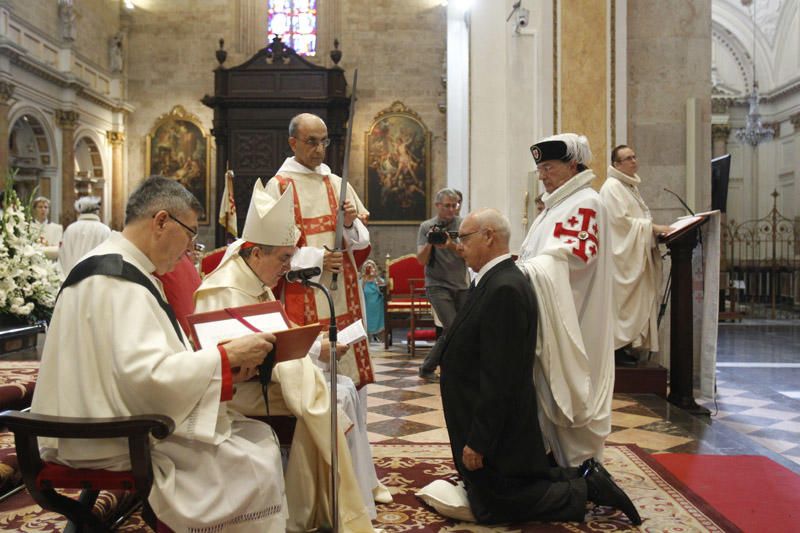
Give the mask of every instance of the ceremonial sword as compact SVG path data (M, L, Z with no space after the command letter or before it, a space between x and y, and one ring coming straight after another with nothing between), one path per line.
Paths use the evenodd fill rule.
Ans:
M339 205L337 216L335 239L333 252L340 252L344 253L344 248L342 244L344 221L344 205L347 195L349 168L349 162L354 116L355 112L356 92L358 73L358 69L354 69L353 83L350 102L348 122L345 143L345 149L343 167L341 178ZM333 272L330 289L334 291L338 290L338 272Z

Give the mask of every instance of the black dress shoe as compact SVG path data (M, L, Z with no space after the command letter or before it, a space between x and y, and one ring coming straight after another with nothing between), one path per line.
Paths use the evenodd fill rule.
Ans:
M584 478L586 474L590 469L595 468L599 469L602 473L612 479L614 478L601 463L597 461L593 458L589 458L580 465L579 470L581 476Z
M638 357L637 357L624 348L619 349L615 350L615 366L622 367L634 367L638 366Z
M587 483L588 493L588 500L598 505L607 506L620 510L626 515L633 525L640 525L642 521L640 516L633 503L620 487L614 482L606 470L598 463L593 458L584 462L581 466L582 474Z

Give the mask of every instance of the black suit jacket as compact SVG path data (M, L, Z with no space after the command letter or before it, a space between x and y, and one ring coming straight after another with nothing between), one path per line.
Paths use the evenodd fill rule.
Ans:
M547 477L549 467L538 422L536 394L533 383L533 369L537 322L537 310L535 297L527 279L510 258L496 265L483 276L456 317L444 340L440 382L444 411L455 464L464 481L505 485L505 480ZM466 470L461 459L464 444L484 455L484 468L473 472Z

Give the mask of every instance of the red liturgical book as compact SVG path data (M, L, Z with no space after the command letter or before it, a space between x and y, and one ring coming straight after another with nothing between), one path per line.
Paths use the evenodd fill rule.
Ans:
M233 308L227 308L215 311L192 314L187 317L195 346L206 348L236 338L256 332L270 332L276 336L275 350L276 362L280 362L305 357L323 327L320 323L294 328L290 328L290 322L281 303L276 301L262 303Z

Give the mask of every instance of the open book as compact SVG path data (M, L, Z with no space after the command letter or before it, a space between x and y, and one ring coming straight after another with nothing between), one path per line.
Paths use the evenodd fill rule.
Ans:
M291 329L289 320L281 303L276 301L262 303L189 315L187 319L191 329L191 334L196 346L200 348L215 346L222 342L257 332L268 332L276 335L275 352L275 361L280 362L301 358L306 355L316 339L322 327L319 323Z
M693 228L700 226L707 220L709 213L698 213L698 214L682 217L678 219L670 225L670 231L659 235L659 241L664 242L669 242Z

